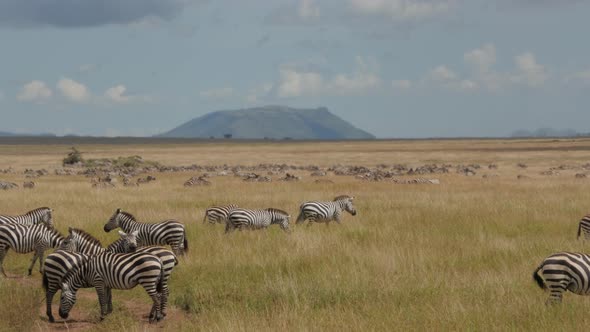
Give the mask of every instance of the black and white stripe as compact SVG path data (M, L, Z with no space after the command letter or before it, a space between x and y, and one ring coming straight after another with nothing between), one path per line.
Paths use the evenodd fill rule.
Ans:
M590 255L579 253L561 252L553 254L546 258L534 272L533 277L539 287L550 292L549 297L545 304L560 303L564 292L569 291L575 294L582 295L590 295Z
M309 220L308 226L315 222L319 223L324 222L328 224L333 220L339 223L343 211L347 211L354 216L356 215L356 210L353 204L354 197L343 195L334 198L334 200L330 202L326 202L312 201L303 203L300 207L300 212L296 222L298 224Z
M44 264L43 279L43 286L46 292L46 312L50 322L54 322L54 318L52 314L52 301L55 294L60 288L62 279L69 271L79 267L81 263L87 260L91 255L101 253L106 251L114 253L129 253L134 251L137 246L136 237L132 234L128 235L120 231L121 237L106 248L103 248L98 240L82 230L73 228L69 228L69 234L63 241L57 251L47 256ZM109 303L107 307L112 308L112 303Z
M580 220L578 229L577 238L579 239L582 234L584 235L584 239L586 240L590 240L590 214L586 215Z
M52 209L48 207L42 207L30 211L22 215L10 216L12 215L0 215L0 224L18 224L22 225L29 226L41 223L45 224L49 227L53 227Z
M159 258L151 254L142 252L119 254L105 252L100 254L91 256L74 269L64 276L61 285L61 295L59 313L60 317L66 319L75 302L78 289L83 288L94 287L97 292L101 309L101 320L112 311L112 298L111 289L131 289L140 284L152 299L153 303L149 318L150 323L161 320L160 299L162 289L163 273L162 263Z
M17 224L8 224L4 225L0 225L0 272L6 277L3 266L4 259L9 249L13 249L16 253L24 253L35 252L27 273L31 275L35 261L39 259L41 274L43 271L44 251L50 248L58 248L64 238L57 230L48 227L44 224L40 224L29 226L25 226Z
M241 230L244 228L253 229L259 229L266 228L272 224L279 224L281 228L286 232L289 233L289 219L290 217L288 213L282 210L271 208L260 210L250 210L237 208L230 213L228 221L226 224L225 232L228 233L237 228Z
M212 224L219 223L225 223L228 221L229 215L233 210L238 208L238 206L234 204L231 204L226 206L213 206L206 209L203 221L204 224L207 221Z
M119 227L126 233L130 233L134 231L138 231L138 246L163 245L170 245L173 251L177 255L182 255L188 251L188 246L185 228L183 224L173 219L167 220L157 223L144 223L136 221L135 217L129 213L121 211L121 209L117 209L113 215L105 225L103 229L107 232Z

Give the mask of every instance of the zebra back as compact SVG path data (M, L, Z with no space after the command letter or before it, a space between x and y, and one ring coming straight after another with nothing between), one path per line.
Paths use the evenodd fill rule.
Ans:
M0 225L0 244L11 248L17 252L21 253L25 253L33 251L37 249L56 248L60 246L64 238L56 229L48 227L44 224L38 224L30 226L26 226L18 224L6 224L4 225Z
M238 205L235 204L231 204L226 206L213 206L206 209L203 221L204 224L207 220L211 223L218 223L227 222L229 215L234 209L238 208Z
M11 216L13 215L0 215L0 224L9 224L11 223L24 225L29 226L41 223L45 224L49 227L53 227L52 209L48 207L40 207L27 212L22 215Z

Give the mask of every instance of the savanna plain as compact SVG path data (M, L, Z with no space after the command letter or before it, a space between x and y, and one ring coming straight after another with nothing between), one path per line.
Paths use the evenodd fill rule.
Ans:
M135 155L165 165L253 165L271 163L304 166L362 165L371 168L401 164L411 168L429 164L453 164L446 174L403 175L397 178L439 178L440 184L397 184L387 179L373 182L327 172L332 183L316 183L307 170L288 171L301 177L301 181L273 182L245 182L237 176L210 176L210 186L183 187L183 182L201 172L150 173L158 180L135 187L93 188L85 175L54 176L71 144L0 144L0 169L12 167L16 173L0 174L0 180L15 182L21 187L0 192L0 213L16 215L44 205L53 208L54 226L64 235L69 227L81 228L96 236L105 245L117 239L116 232L104 233L103 226L118 207L135 215L139 220L155 222L174 217L186 225L189 251L172 273L169 315L165 320L151 326L146 319L152 301L141 287L128 291L113 291L114 312L101 322L95 290L81 289L68 321L47 322L41 277L36 266L31 277L25 274L32 255L9 252L3 264L9 277L0 279L0 330L30 331L85 330L108 331L178 330L182 331L293 330L369 331L374 330L587 330L590 325L590 298L566 293L562 305L545 306L547 295L532 281L532 272L548 254L560 251L590 252L590 244L575 238L579 219L590 211L590 178L575 177L590 160L590 139L536 140L442 140L329 142L161 142L129 144L75 144L85 158L114 158ZM202 223L206 207L233 203L246 208L276 207L291 214L291 235L274 225L266 230L235 232L225 236L223 225ZM344 193L355 197L356 217L345 213L341 224L294 225L300 203L310 200L329 200ZM26 168L49 170L49 174L35 179L35 189L22 189ZM454 165L480 164L473 176L455 172ZM59 294L54 299L53 311L57 318ZM540 174L555 167L551 175Z

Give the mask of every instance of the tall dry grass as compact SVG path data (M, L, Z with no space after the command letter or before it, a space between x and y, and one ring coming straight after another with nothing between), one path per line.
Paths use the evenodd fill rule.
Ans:
M218 156L214 146L142 147L141 152L125 147L82 146L90 155L110 157L135 154L167 164L197 162L185 154L214 163L240 163L244 154L231 155L232 149L257 156L269 156L265 162L312 164L361 164L395 163L418 164L431 161L454 163L498 163L499 170L482 170L475 178L454 174L440 175L441 185L400 185L364 182L348 177L332 177L334 185L317 185L305 172L303 181L296 183L245 183L234 177L213 177L211 187L184 188L182 184L192 173L156 174L158 181L136 188L92 189L86 177L40 177L36 189L0 192L0 212L19 213L45 204L54 208L56 227L65 233L68 226L85 228L106 244L118 238L115 232L107 234L101 228L118 206L149 222L174 217L186 223L190 250L173 273L171 283L172 316L153 329L180 330L471 330L585 330L590 322L587 312L590 298L567 294L561 306L545 307L546 294L533 283L530 275L544 257L560 250L588 251L589 245L575 239L578 219L589 211L590 192L586 189L590 180L573 178L574 171L562 171L560 176L546 177L537 173L552 165L585 163L590 156L587 150L539 150L549 144L587 145L587 141L563 142L485 142L431 142L327 144L320 146L285 144L286 153L274 144L252 146L228 145ZM347 193L356 196L357 217L346 215L341 225L294 226L291 236L272 226L267 231L237 232L225 237L222 225L201 224L204 209L212 204L235 203L245 207L277 207L289 211L294 222L299 204L305 200L324 199ZM63 328L63 323L49 324L45 321L39 273L23 278L31 255L9 253L3 265L13 279L0 281L0 296L12 301L0 301L0 327L21 330ZM99 323L95 292L87 289L72 315L69 328L144 330L150 300L142 289L114 292L115 313ZM28 155L35 146L9 152L10 146L0 148L17 166L58 167L62 146ZM280 159L298 147L309 152L293 159ZM23 175L1 175L0 179L22 182ZM482 173L498 173L497 178L481 179ZM359 155L355 160L335 157L352 153ZM525 171L514 166L518 161L530 165ZM516 174L527 174L532 178L516 181ZM494 152L471 148L481 143ZM328 150L329 159L320 156L318 149ZM527 148L515 152L514 146Z

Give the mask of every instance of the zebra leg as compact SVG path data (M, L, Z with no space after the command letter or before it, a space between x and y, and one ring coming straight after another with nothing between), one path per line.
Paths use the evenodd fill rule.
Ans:
M226 234L228 234L234 231L235 227L229 222L227 224L226 222L225 233Z
M4 277L7 277L3 267L3 261L9 249L8 247L4 246L0 246L0 271Z
M162 317L166 317L167 315L167 305L169 293L169 289L168 286L167 281L166 279L163 283L162 290L160 297L160 305Z
M46 313L48 317L49 322L54 323L55 321L54 317L52 314L52 301L56 291L55 289L51 289L49 288L54 288L50 286L46 291Z
M43 274L44 266L44 251L41 251L39 254L39 264L40 264L39 268L39 272L42 274Z
M153 323L153 322L161 320L163 318L161 312L161 304L160 300L161 294L157 293L154 288L151 291L147 289L146 285L142 285L144 288L148 293L152 299L153 303L152 309L151 309L149 317L149 323Z
M107 312L108 314L112 313L113 309L112 296L112 289L110 288L106 288L107 304Z
M100 320L103 320L108 313L108 300L107 291L104 286L100 283L95 286L95 287L98 297L101 310Z
M38 258L38 254L39 255L38 251L35 251L35 253L31 261L31 263L28 269L28 274L29 276L32 275L32 270L34 265Z
M550 293L549 297L546 301L545 304L547 305L560 304L562 301L563 294L566 290L568 285L567 286L567 281L563 282L560 282L556 284L553 284L549 286Z

